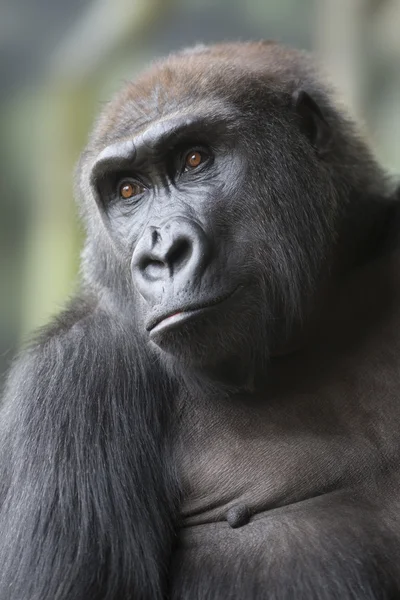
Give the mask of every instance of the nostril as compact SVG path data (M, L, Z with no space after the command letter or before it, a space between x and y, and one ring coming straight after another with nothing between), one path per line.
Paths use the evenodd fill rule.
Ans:
M148 258L150 257L144 257L140 262L138 266L140 271L145 279L152 280L156 280L160 278L166 266L165 263L159 260Z
M158 241L159 235L158 231L155 229L154 229L151 234L151 244L153 249L157 242Z
M166 261L168 265L171 269L181 266L190 259L193 250L193 246L187 238L180 238L174 242L168 252L166 257Z

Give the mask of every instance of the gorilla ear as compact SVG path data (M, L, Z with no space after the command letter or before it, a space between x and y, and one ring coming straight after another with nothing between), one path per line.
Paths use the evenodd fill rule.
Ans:
M332 138L331 128L325 119L321 110L318 105L310 95L302 89L298 89L293 93L292 98L293 105L300 118L301 129L309 139L312 144L320 156L324 155L329 150Z

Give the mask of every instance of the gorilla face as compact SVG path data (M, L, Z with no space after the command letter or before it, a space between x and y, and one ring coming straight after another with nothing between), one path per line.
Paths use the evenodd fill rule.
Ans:
M169 118L151 123L143 131L133 135L132 139L116 142L101 152L93 169L93 183L110 232L115 243L130 262L132 278L138 300L139 325L150 341L165 351L179 356L214 353L216 345L232 345L232 334L245 330L250 306L256 302L257 274L254 262L254 249L249 245L251 230L245 220L244 204L249 201L249 192L246 188L246 172L248 167L236 139L229 133L225 117L220 121L211 123L197 114L191 117Z
M187 101L178 83L173 98L159 100L163 69L153 90L149 84L148 99L159 98L144 120L139 118L137 101L125 102L112 121L114 128L96 142L98 151L91 166L90 181L96 203L120 264L126 272L130 271L136 324L150 344L184 362L199 365L211 365L239 355L242 362L257 360L288 337L294 322L301 317L320 272L330 241L330 226L334 209L333 197L311 139L323 121L317 110L307 107L307 132L292 93L273 98L267 84L263 84L255 98L244 101L249 77L236 78L243 86L237 98L228 95L226 81L208 108L201 99ZM185 75L177 70L175 76L178 80ZM302 106L310 99L303 94Z

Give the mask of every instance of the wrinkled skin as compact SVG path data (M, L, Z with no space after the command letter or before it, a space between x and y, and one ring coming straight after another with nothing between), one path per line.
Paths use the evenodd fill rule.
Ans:
M82 291L21 356L10 374L1 415L0 478L0 600L115 600L144 599L393 600L400 597L399 406L400 375L399 194L377 163L351 121L337 106L307 55L268 42L200 47L171 56L156 64L117 96L100 117L77 169L77 193L87 231L82 267Z

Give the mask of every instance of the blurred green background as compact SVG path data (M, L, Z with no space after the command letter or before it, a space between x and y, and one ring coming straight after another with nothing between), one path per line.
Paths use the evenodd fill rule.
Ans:
M125 80L131 78L155 57L194 43L269 38L313 51L326 65L328 72L354 114L363 122L379 157L392 172L400 172L400 0L127 0L0 0L0 202L0 375L4 373L17 347L29 333L59 311L76 286L80 251L83 234L77 219L72 190L73 170L95 115Z

